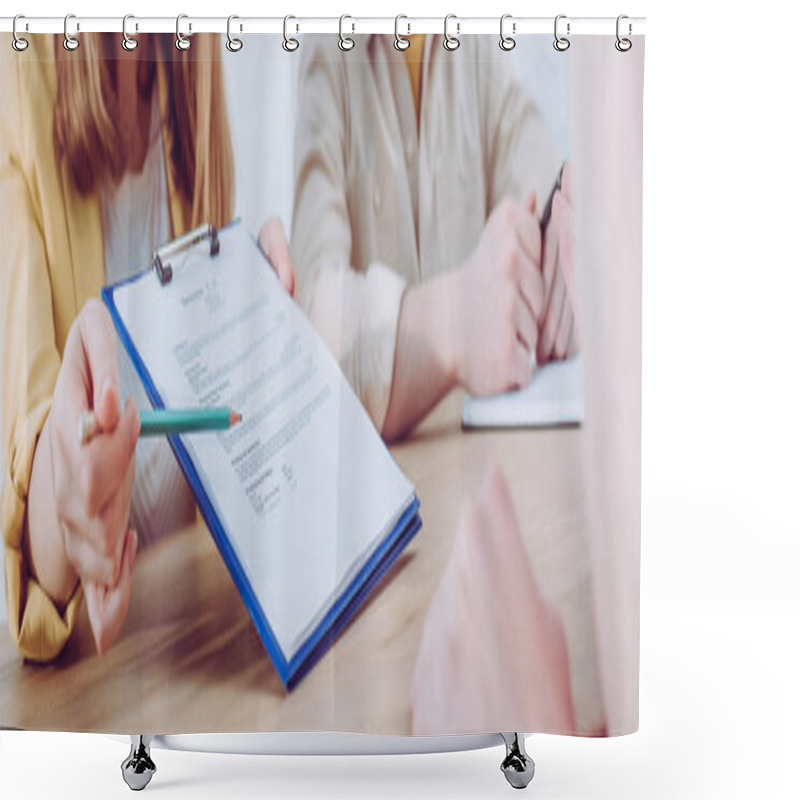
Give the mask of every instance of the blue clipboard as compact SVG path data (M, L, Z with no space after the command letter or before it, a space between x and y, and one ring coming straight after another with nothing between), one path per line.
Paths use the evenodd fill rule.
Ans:
M411 503L401 515L393 530L385 537L291 659L286 658L217 514L189 454L178 435L169 435L168 440L195 498L202 516L239 591L261 639L285 688L291 691L329 649L380 580L421 527L418 497L414 495ZM102 298L111 315L116 330L143 384L153 408L165 407L148 370L132 340L115 303L114 292L120 287L142 278L150 272L145 271L102 290ZM212 239L212 249L218 245L215 230L209 226L181 237L186 246L196 245L205 235ZM166 267L158 267L159 277L164 281L161 269L165 269L166 281L172 278Z

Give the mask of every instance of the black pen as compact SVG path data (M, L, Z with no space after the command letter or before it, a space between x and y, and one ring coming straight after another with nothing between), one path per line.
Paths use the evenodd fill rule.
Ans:
M550 221L555 193L561 189L562 180L565 164L562 164L558 176L543 210L540 225L542 233L544 233Z

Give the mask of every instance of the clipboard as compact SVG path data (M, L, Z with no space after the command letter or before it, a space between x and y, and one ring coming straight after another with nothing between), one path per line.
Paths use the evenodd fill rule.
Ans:
M259 635L285 688L291 691L323 656L367 599L371 591L422 526L420 504L415 492L385 535L358 569L296 651L287 658L256 590L224 524L217 507L186 444L179 435L169 435L169 444L194 495L201 514L244 602ZM162 288L177 279L173 265L178 257L207 248L209 260L220 254L220 236L212 225L205 225L182 236L154 253L150 269L116 284L102 289L102 298L110 313L116 330L144 386L148 397L154 408L165 408L165 403L118 307L116 295L128 286L154 271ZM234 222L223 231L229 235L238 228L239 222ZM252 246L258 246L251 236Z

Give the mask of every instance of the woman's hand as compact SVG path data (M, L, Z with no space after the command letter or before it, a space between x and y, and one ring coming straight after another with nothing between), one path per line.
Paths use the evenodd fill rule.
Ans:
M578 348L575 308L576 290L574 268L574 218L571 170L570 165L565 165L561 187L554 195L550 222L544 234L543 276L545 288L546 306L540 321L537 349L537 363L543 364L550 360L566 358L575 354Z
M499 467L490 464L475 502L465 510L450 558L425 619L411 690L412 733L430 735L489 730L537 730L557 732L575 731L567 651L562 622L540 595L521 537L510 495Z
M134 531L128 525L135 466L135 448L139 433L139 413L130 400L121 413L114 329L106 308L95 300L88 302L72 325L66 344L49 415L35 454L28 506L28 532L31 555L38 580L57 600L70 596L79 577L84 583L90 620L98 651L102 654L114 640L127 613L137 541ZM93 410L102 430L83 446L78 439L78 419L88 408Z
M535 213L535 198L522 205L505 199L492 211L476 248L461 269L455 273L456 318L452 333L457 380L472 393L478 395L493 394L528 385L532 375L531 354L537 347L538 320L544 309L544 289L540 265L541 243L539 223Z
M279 218L273 217L263 224L259 234L258 241L262 250L267 257L276 273L282 285L291 296L294 292L295 278L288 242L286 238L282 223Z

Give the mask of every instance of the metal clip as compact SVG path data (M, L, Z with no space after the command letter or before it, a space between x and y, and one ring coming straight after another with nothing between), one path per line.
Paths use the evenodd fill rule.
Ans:
M340 17L339 24L339 40L338 45L341 50L346 52L351 50L355 47L355 42L353 38L345 36L343 30L344 21L347 19L352 21L352 17L349 14L345 14ZM352 32L355 32L355 24L351 22Z
M457 50L460 45L460 40L457 35L460 34L460 25L455 14L449 14L445 17L444 24L444 38L442 44L445 49L451 52ZM449 33L448 25L451 19L456 19L456 35L454 36Z
M570 40L564 36L560 36L558 31L559 21L562 19L567 19L567 15L560 14L555 17L554 26L554 32L555 40L553 44L554 48L559 51L563 52L570 48ZM570 34L570 24L568 20L566 27L567 36Z
M12 29L13 38L12 41L12 46L16 52L22 52L27 49L29 43L27 39L18 36L17 27L18 20L25 19L24 15L18 14L13 18ZM26 31L27 29L27 22L26 24Z
M162 285L165 285L171 281L173 272L171 262L176 256L190 249L205 240L209 240L210 254L215 257L219 252L220 246L216 227L210 224L205 224L191 231L154 251L152 259L152 267L156 272Z
M512 33L516 34L516 25L511 14L504 14L500 20L500 38L499 47L506 52L513 50L516 45L515 39L511 36L506 35L504 31L504 27L506 19L512 19Z
M179 14L176 19L176 38L175 45L178 50L185 51L189 49L191 45L191 40L182 34L180 28L181 20L188 18L188 14ZM191 24L190 22L189 27L191 33Z
M138 42L135 38L131 37L127 34L127 21L130 19L134 19L134 15L130 14L126 14L123 18L122 27L122 42L121 44L122 48L129 52L135 50L138 46ZM136 27L138 31L138 24Z
M288 25L290 20L296 20L296 16L288 15L284 18L283 31L283 39L282 46L285 51L290 52L296 51L299 47L299 42L297 38L291 37L288 36ZM296 25L296 31L299 31L299 26Z
M629 19L627 15L621 15L617 18L616 25L616 37L615 48L620 52L626 52L630 50L632 46L632 43L630 39L626 37L624 38L620 36L620 24L622 20ZM628 34L632 33L632 25L628 22Z
M240 18L236 15L232 15L228 17L227 28L227 38L226 47L231 52L237 52L241 50L243 46L242 40L231 36L231 25L232 21ZM240 24L240 33L243 27Z
M399 32L399 23L401 19L408 19L406 15L400 14L395 19L395 36L394 47L399 51L407 50L410 45L410 41L406 36L402 36ZM407 23L408 32L410 35L410 24Z

